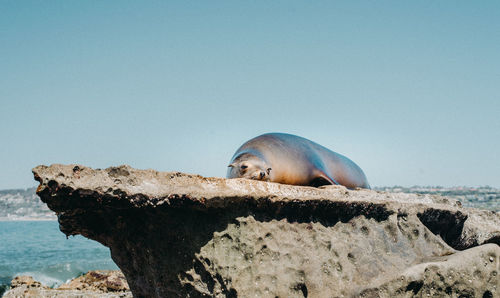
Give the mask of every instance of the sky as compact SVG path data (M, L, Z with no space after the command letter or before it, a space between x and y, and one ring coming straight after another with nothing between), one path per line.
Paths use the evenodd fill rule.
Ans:
M0 189L35 187L31 169L40 164L75 163L97 168L127 164L136 168L184 172L224 178L230 157L247 140L266 132L285 132L302 136L349 157L363 169L372 186L414 185L469 186L500 185L500 1L119 1L31 1L1 0L0 5Z

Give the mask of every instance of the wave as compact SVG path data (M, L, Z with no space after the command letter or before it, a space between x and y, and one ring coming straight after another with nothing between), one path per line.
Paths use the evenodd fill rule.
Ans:
M15 275L16 276L25 275L32 276L34 280L41 282L41 283L50 287L57 287L64 283L65 283L72 279L81 275L88 271L82 266L75 263L64 263L46 267L39 270L21 272Z

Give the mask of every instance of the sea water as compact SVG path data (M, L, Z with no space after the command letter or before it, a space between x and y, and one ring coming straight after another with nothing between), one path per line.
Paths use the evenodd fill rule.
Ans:
M30 275L36 280L53 287L61 284L90 270L105 269L119 269L112 260L108 248L95 241L79 236L72 236L68 238L59 230L58 221L0 221L0 296L10 283L13 277L20 275Z

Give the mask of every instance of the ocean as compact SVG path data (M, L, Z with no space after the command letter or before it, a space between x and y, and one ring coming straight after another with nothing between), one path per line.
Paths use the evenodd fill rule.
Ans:
M8 287L13 277L20 275L31 275L36 280L53 287L61 284L90 270L105 269L117 270L118 268L111 259L109 249L97 242L80 236L72 236L68 238L61 232L57 221L0 221L0 297Z

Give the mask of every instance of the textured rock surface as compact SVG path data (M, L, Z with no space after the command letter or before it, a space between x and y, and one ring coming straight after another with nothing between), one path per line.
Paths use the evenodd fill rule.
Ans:
M60 290L81 290L99 292L103 293L110 292L125 292L130 290L126 280L124 276L120 271L104 270L94 270L96 271L91 271L86 274L76 278L67 283L63 284L57 288Z
M68 283L62 285L58 288L54 289L47 287L36 281L30 276L19 276L13 279L11 283L11 289L2 298L27 297L37 297L50 298L77 297L95 298L102 297L106 298L133 297L130 291L123 275L120 271L91 271L86 274L72 280Z
M337 185L319 188L293 186L239 179L205 178L201 176L133 169L127 166L97 170L75 165L38 166L33 171L40 184L37 192L43 201L58 214L61 230L68 235L81 234L110 247L112 258L123 271L134 294L139 297L206 296L313 297L360 296L371 297L424 295L431 292L460 296L464 289L472 289L474 295L498 295L498 279L500 248L500 216L496 212L462 208L459 203L438 196L386 193L367 190L350 191Z
M494 244L486 244L478 247L471 248L465 251L460 251L450 255L439 257L431 258L419 264L410 267L402 272L400 272L393 278L370 289L366 289L361 293L360 297L388 297L392 296L401 297L413 297L417 294L423 297L498 297L499 278L498 273L499 269L498 246Z

